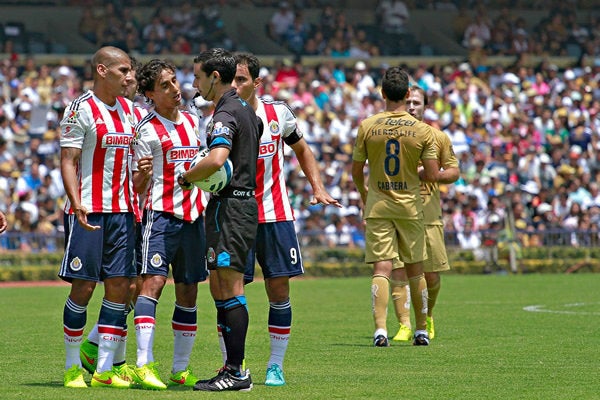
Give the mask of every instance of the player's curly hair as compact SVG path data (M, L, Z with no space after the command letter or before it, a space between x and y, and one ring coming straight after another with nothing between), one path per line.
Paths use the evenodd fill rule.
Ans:
M175 73L177 68L171 63L167 61L158 59L153 59L136 70L136 77L138 84L138 93L145 95L146 91L152 91L163 70L169 70ZM151 103L151 100L145 96L147 101Z

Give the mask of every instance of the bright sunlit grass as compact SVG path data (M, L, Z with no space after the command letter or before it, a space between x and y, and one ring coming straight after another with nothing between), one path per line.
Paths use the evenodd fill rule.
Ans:
M117 391L104 389L70 390L63 388L64 348L62 338L62 311L69 287L0 288L0 399L189 399L193 398L302 399L526 399L599 399L598 366L600 362L600 297L597 289L600 285L600 275L580 274L576 275L480 276L444 275L435 317L437 335L429 347L414 347L409 344L393 342L390 348L372 348L372 323L369 278L352 278L296 280L292 284L293 324L291 340L284 367L288 384L279 388L266 387L263 383L269 348L266 324L268 306L262 282L253 283L247 289L250 318L246 357L254 382L253 392L216 394L186 391L153 392L138 390ZM206 284L201 284L199 296L199 329L190 367L201 378L210 378L222 363L216 335L214 306ZM163 379L168 377L172 356L171 314L174 301L173 286L168 285L158 305L155 355ZM98 287L88 311L88 331L97 317L103 287ZM135 329L130 315L128 362L135 363ZM398 326L390 309L388 320L389 335L394 335Z

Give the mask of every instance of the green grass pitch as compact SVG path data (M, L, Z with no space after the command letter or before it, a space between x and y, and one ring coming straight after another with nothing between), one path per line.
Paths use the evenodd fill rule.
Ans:
M570 275L474 276L444 275L435 316L436 336L429 347L415 347L409 344L393 342L390 348L372 348L372 322L369 278L301 279L292 281L293 328L285 365L287 385L283 387L267 387L263 385L269 345L266 329L267 305L262 281L247 286L250 321L246 351L247 365L251 370L255 386L250 393L207 393L178 390L155 392L131 389L124 391L91 388L80 390L62 388L64 349L62 337L62 310L69 286L0 288L0 399L50 399L54 400L238 398L253 399L526 399L600 399L600 337L598 333L600 324L600 274L574 274ZM191 363L192 370L201 378L210 378L222 363L216 335L214 306L206 284L201 284L198 298L199 328ZM155 354L163 380L168 377L172 355L171 316L174 299L173 286L168 284L158 305ZM103 287L98 287L88 310L87 332L97 317ZM129 324L128 362L135 363L135 332L131 314ZM388 317L389 335L393 336L398 328L391 308Z

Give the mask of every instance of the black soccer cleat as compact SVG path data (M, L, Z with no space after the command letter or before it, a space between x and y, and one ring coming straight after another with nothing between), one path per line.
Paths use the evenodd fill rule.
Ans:
M427 333L418 332L420 333L415 333L414 338L413 345L418 346L428 346L430 341L429 337L428 337Z
M216 376L209 380L200 380L194 385L193 390L196 391L250 391L253 386L250 375L246 373L244 376L235 376L233 371L227 368L223 368Z
M389 347L390 345L387 337L383 335L378 335L378 336L374 338L374 346L377 347Z

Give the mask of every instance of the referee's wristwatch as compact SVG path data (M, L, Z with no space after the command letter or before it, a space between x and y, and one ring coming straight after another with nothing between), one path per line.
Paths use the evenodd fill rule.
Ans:
M182 173L180 173L177 178L177 181L179 185L185 189L189 190L192 189L192 184L186 180Z

